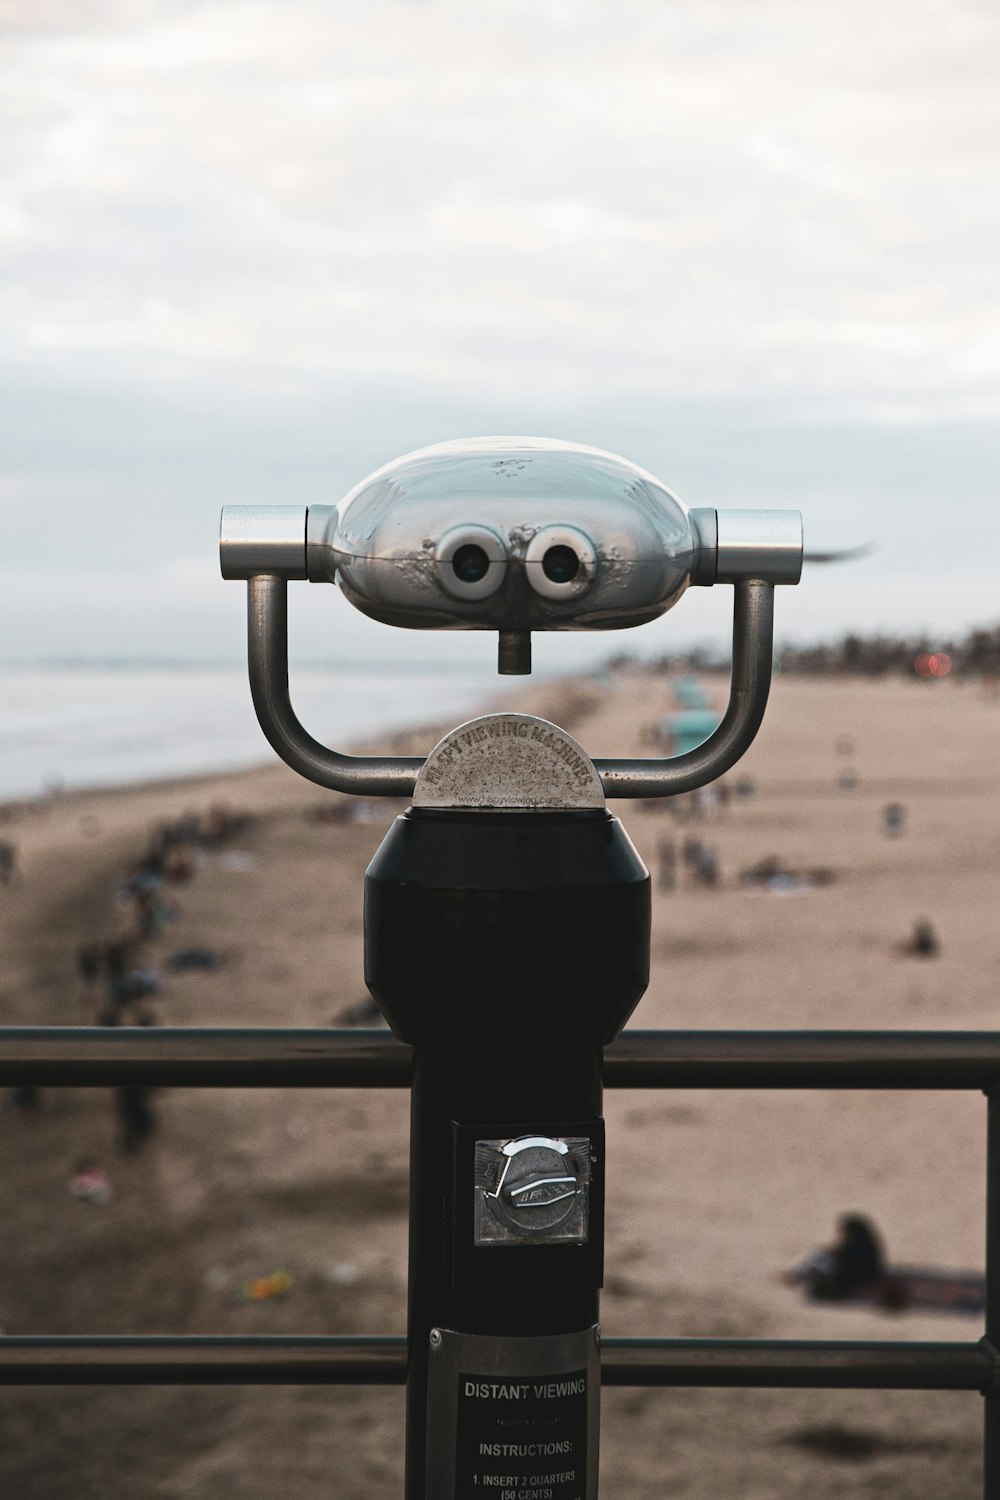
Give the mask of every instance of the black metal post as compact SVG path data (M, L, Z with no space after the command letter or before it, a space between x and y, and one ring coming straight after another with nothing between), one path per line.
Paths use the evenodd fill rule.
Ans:
M622 1026L648 981L649 876L618 821L605 812L411 811L396 821L368 869L365 896L366 979L395 1032L413 1046L406 1490L408 1500L464 1500L479 1488L543 1489L556 1500L596 1498L599 1397L598 1297L603 1268L603 1136L601 1074L603 1046Z
M994 1359L994 1378L984 1395L984 1500L1000 1500L1000 1391L997 1379L997 1361L1000 1348L1000 1085L987 1090L986 1266L985 1347Z

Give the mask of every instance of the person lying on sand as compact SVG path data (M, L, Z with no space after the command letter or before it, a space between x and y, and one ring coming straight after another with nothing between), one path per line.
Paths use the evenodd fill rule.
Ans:
M844 1300L879 1284L885 1275L886 1265L881 1239L871 1222L858 1213L844 1213L838 1218L836 1238L831 1245L814 1250L782 1277L787 1284L803 1285L810 1299L821 1301Z

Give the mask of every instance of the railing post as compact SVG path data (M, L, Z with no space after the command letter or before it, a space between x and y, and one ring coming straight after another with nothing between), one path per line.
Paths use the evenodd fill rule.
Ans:
M986 1089L987 1105L986 1238L986 1282L985 1343L995 1356L1000 1346L1000 1085ZM1000 1500L1000 1389L995 1381L984 1397L984 1500Z

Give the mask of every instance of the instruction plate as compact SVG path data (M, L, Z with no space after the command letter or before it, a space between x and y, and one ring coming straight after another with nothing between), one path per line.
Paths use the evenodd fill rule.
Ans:
M489 1495L510 1500L597 1500L599 1399L598 1331L596 1327L576 1333L544 1337L507 1338L464 1334L445 1329L433 1330L429 1357L426 1491L438 1500L468 1500Z

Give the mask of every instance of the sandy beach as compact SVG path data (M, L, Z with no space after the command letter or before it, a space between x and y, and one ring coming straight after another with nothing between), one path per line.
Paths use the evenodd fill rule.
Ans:
M664 804L614 804L654 877L652 981L630 1024L645 1028L993 1028L997 1022L1000 703L976 683L778 678L759 740L727 782L728 799L681 816ZM405 1330L407 1103L404 1091L168 1091L155 1096L156 1132L139 1152L121 1154L108 1090L46 1091L36 1109L0 1112L0 1327L6 1333L401 1333ZM831 1233L837 1213L854 1209L874 1218L893 1262L975 1272L983 1264L985 1106L979 1094L608 1092L607 1265L601 1324L606 1335L972 1340L982 1333L978 1317L808 1303L780 1273ZM362 875L398 806L365 802L350 821L330 814L344 800L303 782L276 762L247 773L59 796L6 822L18 869L1 893L0 1024L93 1024L99 997L76 968L80 944L112 937L131 917L116 893L158 823L221 804L251 819L164 893L175 912L149 945L162 987L150 1003L162 1025L342 1025L363 1002ZM404 1396L397 1389L118 1389L7 1390L0 1406L0 1493L28 1500L272 1500L387 1500L401 1494ZM980 1492L981 1401L976 1394L605 1390L601 1495L613 1500L892 1496L896 1500L970 1500ZM527 686L519 706L563 724L593 756L652 754L651 730L671 707L671 680L638 666L614 675ZM93 1156L111 1184L104 1204L74 1198L66 1185L80 1156ZM715 855L717 885L699 885L682 860L683 840L697 837ZM396 752L423 754L446 725L428 725L391 741ZM932 923L940 949L928 958L904 951L917 920ZM173 972L170 955L195 948L216 955L217 968ZM771 858L792 878L752 886L741 873ZM656 888L664 841L678 854L676 887ZM891 801L904 807L903 832L888 838L882 816ZM279 1272L284 1294L255 1298L246 1289ZM726 682L708 678L709 699L721 709Z

